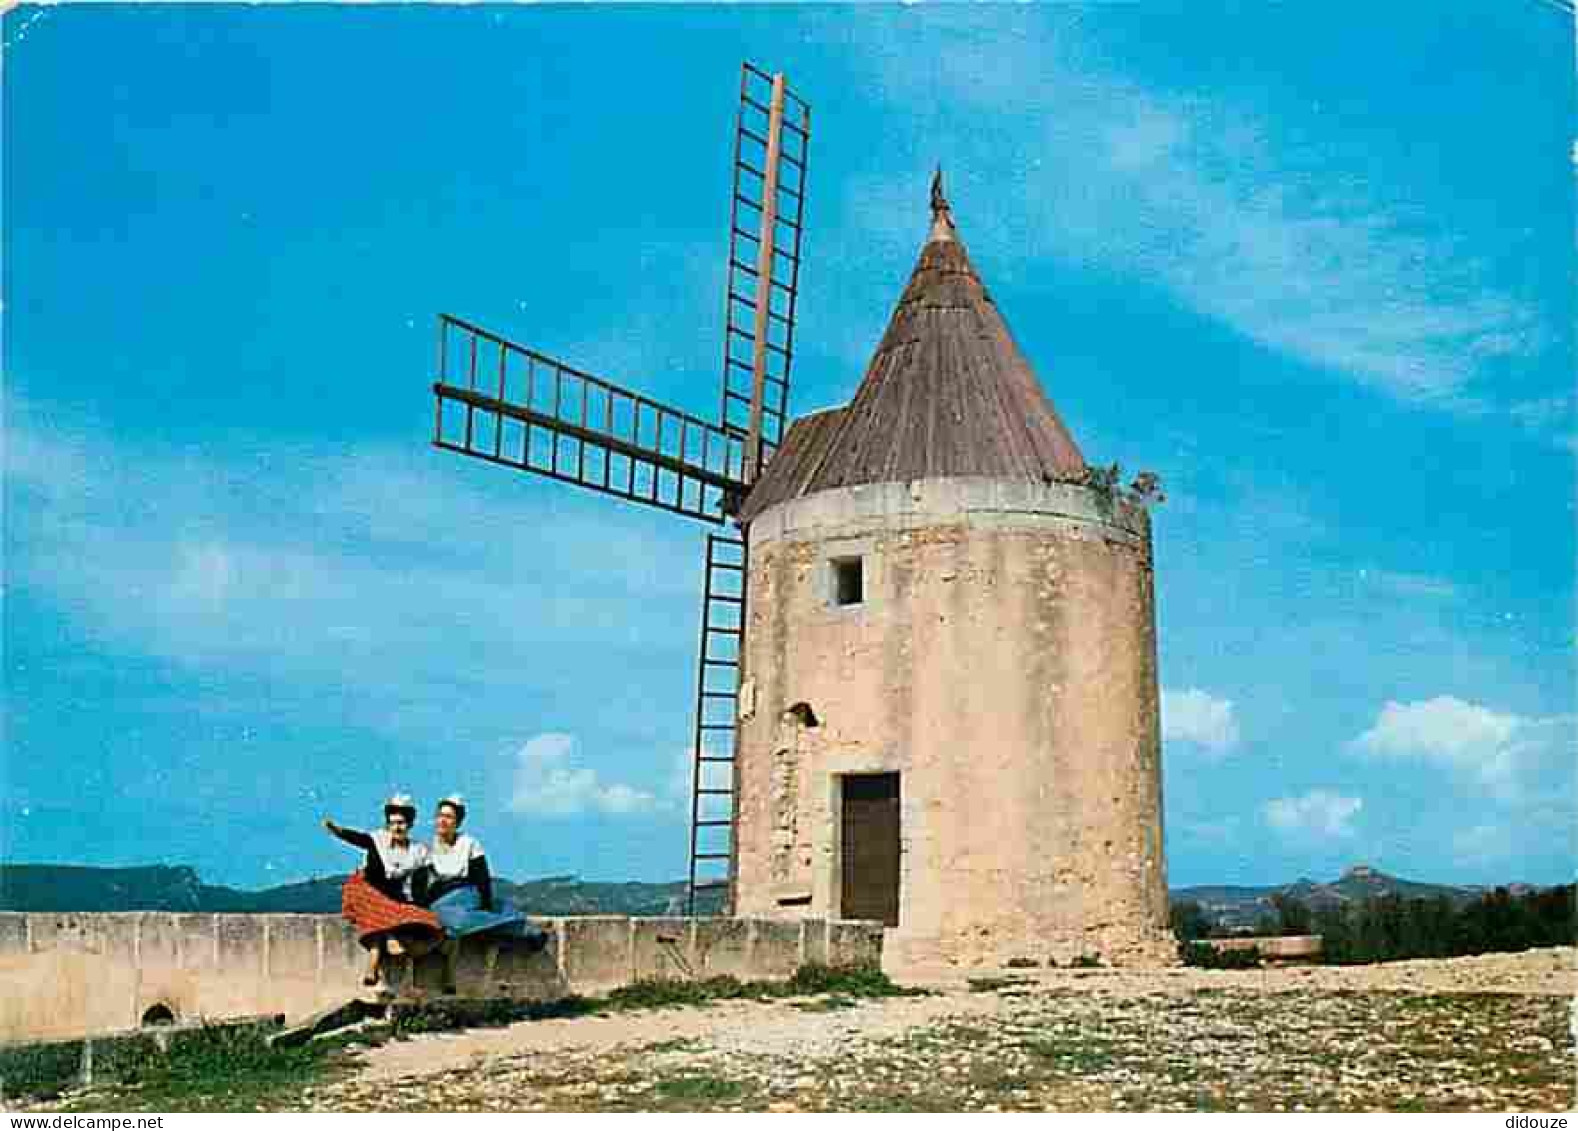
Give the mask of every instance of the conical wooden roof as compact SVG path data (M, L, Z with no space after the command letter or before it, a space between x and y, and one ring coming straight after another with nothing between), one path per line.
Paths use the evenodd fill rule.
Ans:
M825 490L865 484L965 476L1044 481L1074 477L1085 467L1082 455L1039 383L971 263L942 192L939 173L932 186L932 225L916 266L851 404L797 419L737 516L744 523L775 503Z

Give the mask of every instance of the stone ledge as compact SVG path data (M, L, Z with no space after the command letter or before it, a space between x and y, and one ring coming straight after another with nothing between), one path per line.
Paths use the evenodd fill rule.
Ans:
M946 522L1001 529L1086 529L1141 550L1150 543L1150 518L1144 507L1120 498L1109 498L1093 488L1069 483L1036 483L985 478L960 477L920 480L908 483L871 484L828 490L780 503L762 512L749 524L752 548L775 541L853 537L871 529L890 530L933 526Z
M141 913L0 913L0 1040L65 1038L128 1030L154 1011L181 1020L281 1013L292 1023L361 995L366 959L351 927L336 915L211 915L149 912ZM456 961L455 986L459 996L540 1001L577 993L596 994L642 978L697 979L729 974L744 980L785 977L804 961L846 966L880 966L882 951L882 925L847 921L751 918L641 918L613 915L537 919L550 935L546 947L535 952L511 940L463 939ZM439 955L390 958L386 976L397 996L419 999L443 995L445 970Z

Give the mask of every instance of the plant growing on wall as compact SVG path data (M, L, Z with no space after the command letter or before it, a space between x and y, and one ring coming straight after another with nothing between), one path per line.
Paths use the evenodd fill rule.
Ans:
M1122 470L1118 462L1103 466L1087 465L1077 474L1066 481L1090 488L1096 492L1104 505L1110 507L1118 498L1142 506L1158 504L1166 500L1160 478L1156 473L1147 470L1139 472L1126 488L1121 488Z
M1162 489L1160 477L1152 471L1146 470L1138 473L1128 488L1131 500L1144 505L1164 502L1166 497Z

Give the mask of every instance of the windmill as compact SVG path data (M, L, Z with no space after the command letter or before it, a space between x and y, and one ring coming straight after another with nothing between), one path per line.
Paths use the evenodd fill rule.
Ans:
M722 528L706 532L693 737L687 912L694 915L698 891L728 889L733 877L736 716L745 623L746 541L729 530L730 519L779 446L785 431L800 275L811 107L788 89L785 78L744 63L734 130L720 405L716 422L696 417L447 313L439 317L433 446L546 477Z

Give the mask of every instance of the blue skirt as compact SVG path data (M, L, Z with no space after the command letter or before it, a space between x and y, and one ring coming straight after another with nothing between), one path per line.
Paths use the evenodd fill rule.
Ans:
M458 938L487 933L503 937L531 940L540 944L546 941L546 932L528 923L524 914L507 902L497 900L492 911L481 910L478 888L467 885L447 893L434 902L430 909L437 917L446 934Z

